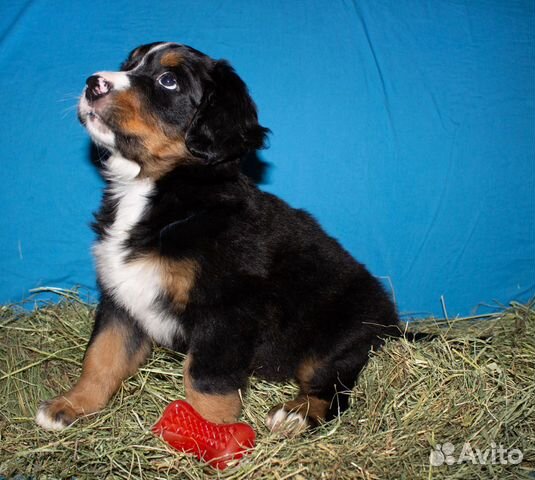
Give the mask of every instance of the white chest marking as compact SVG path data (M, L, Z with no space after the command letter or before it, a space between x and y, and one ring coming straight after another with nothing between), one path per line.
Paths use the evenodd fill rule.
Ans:
M110 157L107 175L112 182L112 190L114 198L118 203L114 222L107 230L103 239L95 244L93 251L95 256L99 278L109 294L135 318L148 335L161 344L169 346L176 335L180 333L180 326L177 318L164 310L157 301L163 292L161 269L159 262L153 258L128 261L127 257L132 252L125 245L131 230L140 219L148 203L148 198L155 188L153 182L148 179L136 179L137 172L135 166L129 165L131 161L121 158Z

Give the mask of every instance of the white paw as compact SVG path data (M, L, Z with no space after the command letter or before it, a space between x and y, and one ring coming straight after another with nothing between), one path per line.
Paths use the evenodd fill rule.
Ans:
M53 414L51 411L51 400L46 402L42 402L38 409L35 419L35 422L41 427L46 430L53 431L59 431L64 429L69 426L73 422L65 414L64 412L60 411Z
M293 434L297 434L302 432L307 429L308 424L304 415L299 412L295 412L287 411L283 406L273 411L273 409L266 418L266 425L272 432L281 431Z

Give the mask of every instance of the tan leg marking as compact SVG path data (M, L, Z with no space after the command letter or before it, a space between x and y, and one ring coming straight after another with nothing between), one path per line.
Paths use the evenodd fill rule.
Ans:
M290 412L298 413L306 417L311 420L316 424L320 423L325 417L329 407L329 402L314 396L300 396L291 401L284 403L284 409Z
M300 395L295 399L273 407L269 412L266 418L266 424L271 431L281 431L288 435L297 435L303 432L308 428L317 426L325 419L329 406L329 402L313 396Z
M241 411L241 400L238 391L222 395L206 394L195 390L192 379L189 373L189 369L191 362L190 356L188 355L184 364L184 382L186 393L186 401L192 405L197 412L206 419L215 423L233 423L237 421Z
M135 373L139 367L145 360L150 352L150 343L145 343L134 355L128 355L126 348L126 340L128 333L123 327L113 325L98 333L94 340L88 348L84 357L81 376L73 388L63 395L42 403L38 411L36 419L37 423L47 430L61 430L70 424L77 418L97 411L103 408L120 386L123 380Z
M314 358L306 358L298 367L296 373L296 378L300 387L300 393L308 393L310 389L310 383L317 369L321 367L323 364L321 361Z
M301 433L309 427L314 427L321 423L325 418L330 405L328 401L319 398L313 395L309 395L310 387L310 383L317 369L322 366L322 362L314 358L304 359L295 372L300 388L299 394L295 399L273 407L269 412L266 418L266 424L271 431L281 431L288 435L296 435Z

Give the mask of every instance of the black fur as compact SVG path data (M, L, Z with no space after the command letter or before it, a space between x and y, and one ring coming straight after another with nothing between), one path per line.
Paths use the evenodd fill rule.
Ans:
M239 159L249 151L263 148L266 134L269 130L258 125L256 109L247 91L245 84L226 61L217 61L212 69L209 83L205 87L202 102L193 119L186 134L186 147L197 157L205 159L211 163Z
M302 362L312 358L321 363L310 382L310 393L330 402L337 393L350 390L373 348L378 348L398 321L394 306L380 283L333 238L327 235L309 213L291 208L283 201L258 189L239 169L239 159L248 152L263 146L267 129L259 125L255 107L243 82L225 61L215 62L189 47L178 47L186 60L174 70L181 81L181 98L164 103L146 79L137 80L136 87L142 89L147 102L155 102L163 121L180 131L194 160L180 164L156 181L156 190L142 219L132 230L127 244L136 257L153 251L172 259L191 259L198 263L200 272L184 312L173 311L172 304L164 294L160 300L181 325L184 335L171 340L175 349L183 349L193 356L191 374L198 391L221 394L245 387L250 374L278 381L293 378ZM111 196L106 194L94 228L102 239L114 219L116 207ZM104 290L100 312L109 310L134 325L136 321L114 304L112 297ZM347 395L339 395L331 408L331 416L347 407ZM142 47L134 52L123 66L127 71L150 47ZM106 320L99 312L96 329ZM137 326L131 331L142 337L144 333ZM180 115L172 116L180 108Z

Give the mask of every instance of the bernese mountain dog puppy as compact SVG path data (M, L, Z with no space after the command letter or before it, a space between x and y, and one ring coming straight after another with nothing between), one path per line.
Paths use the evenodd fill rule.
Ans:
M248 153L263 147L268 131L258 123L256 107L244 83L226 61L215 60L186 45L158 42L135 48L118 72L102 71L90 76L79 103L79 118L96 144L108 150L111 156L102 162L102 173L107 183L100 211L96 214L94 251L101 297L79 380L69 391L40 405L35 421L45 429L61 430L80 417L104 408L123 380L134 374L147 358L154 343L185 353L184 376L186 399L204 418L217 423L236 422L241 410L241 395L251 374L272 381L296 380L300 389L296 398L271 409L265 422L271 431L290 426L298 431L333 418L348 407L349 394L372 349L379 348L385 335L397 332L398 316L383 286L333 238L327 235L310 215L259 189L240 170L240 160Z

